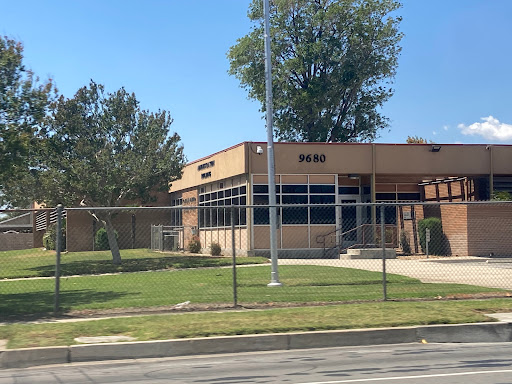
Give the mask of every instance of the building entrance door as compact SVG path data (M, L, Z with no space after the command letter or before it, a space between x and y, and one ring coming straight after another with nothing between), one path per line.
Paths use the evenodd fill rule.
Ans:
M343 250L353 246L360 242L361 232L360 226L362 221L361 218L361 206L351 205L350 204L360 203L361 199L359 195L339 195L338 200L339 204L349 204L338 207L338 215L339 241L340 249Z

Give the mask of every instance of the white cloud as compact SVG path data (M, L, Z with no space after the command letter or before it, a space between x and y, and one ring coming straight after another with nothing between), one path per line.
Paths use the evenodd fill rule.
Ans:
M512 140L512 124L508 124L500 122L500 121L492 116L490 116L481 118L482 122L476 122L468 126L459 123L458 127L463 135L477 136L481 136L489 140L505 141Z
M444 125L443 128L446 132L447 131L449 130L449 126L448 125Z
M434 136L438 134L437 131L433 131L432 133Z

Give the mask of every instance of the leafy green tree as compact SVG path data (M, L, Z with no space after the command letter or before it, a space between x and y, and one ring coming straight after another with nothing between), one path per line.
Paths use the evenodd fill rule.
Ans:
M55 104L51 118L47 119L44 132L44 146L40 154L40 165L35 176L38 186L36 193L37 201L43 201L50 207L62 202L65 206L112 207L124 205L132 199L143 203L151 200L157 190L168 190L170 182L180 177L185 160L179 136L169 132L172 120L166 111L150 112L141 110L134 94L130 94L123 88L113 93L106 92L103 86L91 81L88 87L82 87L71 100L61 96ZM112 220L113 211L97 209L89 212L105 226L114 264L122 263Z
M31 163L32 154L36 149L38 141L37 136L48 110L49 104L54 98L56 91L51 79L43 83L39 83L39 79L23 65L23 47L21 43L7 37L0 36L0 190L6 194L0 194L1 205L11 203L8 199L9 189L16 189L20 180L26 177ZM21 205L25 205L26 199Z
M272 43L273 96L275 132L279 140L317 142L371 141L377 137L377 130L388 127L388 119L379 112L380 107L392 96L393 92L389 85L395 74L402 35L398 29L401 18L395 14L401 6L396 0L272 0L270 7L270 23ZM252 31L231 47L227 55L230 62L230 73L239 79L242 87L248 90L250 98L259 100L265 110L264 25L262 0L253 0L247 16L255 23Z

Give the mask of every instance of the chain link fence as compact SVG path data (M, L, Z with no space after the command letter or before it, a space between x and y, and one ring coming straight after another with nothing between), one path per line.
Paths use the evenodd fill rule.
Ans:
M458 299L507 296L512 288L512 202L430 203L325 204L321 202L314 204L283 204L276 207L265 205L227 205L211 200L210 205L142 208L65 208L11 211L4 211L0 224L0 317L50 314L54 312L83 313L164 310L196 310L242 305L247 307L410 299ZM269 287L271 268L269 209L276 209L277 222L275 235L278 247L278 274L282 287Z

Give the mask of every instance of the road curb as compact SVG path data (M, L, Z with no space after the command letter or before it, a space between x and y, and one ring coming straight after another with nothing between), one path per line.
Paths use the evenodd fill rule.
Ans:
M369 329L321 331L294 333L251 335L151 341L76 345L61 347L18 349L0 351L0 368L20 368L41 365L94 361L146 358L172 357L193 355L299 349L410 343L419 342L454 343L497 342L512 342L512 324L503 322L449 325L438 325Z

